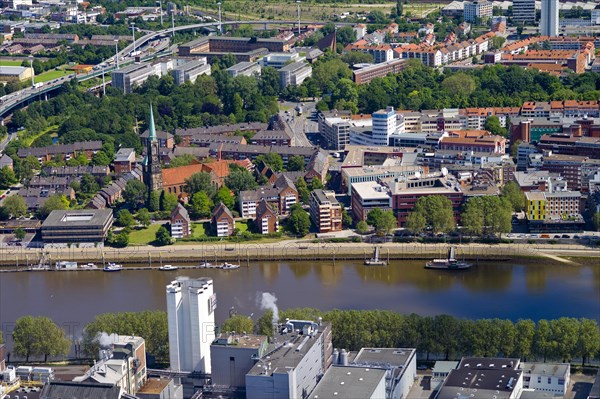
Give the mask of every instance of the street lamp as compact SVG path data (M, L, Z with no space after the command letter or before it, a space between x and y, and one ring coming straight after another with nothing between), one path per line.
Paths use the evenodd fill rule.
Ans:
M114 40L115 44L115 63L116 69L119 69L119 65L118 48L118 40Z
M297 0L296 3L297 3L297 7L298 23L298 35L299 37L301 33L300 10L300 0Z
M135 53L136 49L135 32L135 23L133 22L132 21L131 25L133 40L133 52L131 53Z
M219 33L222 34L222 25L221 8L221 2L217 2L218 8L218 16L219 26Z
M36 86L35 85L34 77L35 73L33 67L33 56L30 55L28 58L29 58L30 65L31 71L31 77L32 87Z
M163 20L162 5L162 0L157 1L159 2L159 6L160 8L159 12L160 16L160 23L161 27L163 24Z
M175 11L173 8L171 11L172 28L172 36L173 40L175 36L175 28L174 17Z
M106 94L105 87L106 87L105 78L105 68L103 64L102 69L102 80L103 92L103 96L107 95Z

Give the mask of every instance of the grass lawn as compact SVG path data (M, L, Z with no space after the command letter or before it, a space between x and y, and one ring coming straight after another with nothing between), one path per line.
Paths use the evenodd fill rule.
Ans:
M58 70L53 70L47 71L39 75L35 76L35 82L44 82L56 79L57 78L68 75L72 72L64 70L65 69L60 69Z
M253 223L252 222L251 220L247 220L245 221L236 221L235 226L235 228L239 230L240 233L242 233L249 230L249 223Z
M204 223L196 222L192 224L192 237L194 238L198 238L207 236L206 232L210 230L210 223L208 222Z
M133 229L129 235L129 243L135 245L135 244L140 245L146 245L155 240L156 233L161 226L162 225L157 223L149 226L148 228L139 230Z
M15 60L0 60L0 66L21 66L23 61Z
M30 136L31 137L26 137L27 131L25 130L20 131L18 135L24 146L29 147L38 138L47 134L51 134L52 135L57 133L58 125L52 125L46 129L36 135Z

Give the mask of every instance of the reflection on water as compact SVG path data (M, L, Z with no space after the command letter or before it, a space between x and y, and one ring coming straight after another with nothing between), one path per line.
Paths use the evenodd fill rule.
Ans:
M118 273L88 272L54 272L0 273L0 321L5 332L10 331L10 324L23 315L45 315L61 323L74 323L81 328L98 313L165 308L165 285L178 275L213 277L218 298L217 321L222 322L227 316L231 305L244 314L260 314L257 296L262 292L273 292L277 297L279 307L314 307L322 309L389 309L403 313L416 313L424 315L446 314L471 318L496 317L513 319L524 318L554 318L562 316L600 318L600 266L596 264L580 266L538 263L482 262L471 270L456 272L425 270L423 261L394 261L387 267L366 267L360 262L318 262L304 261L254 264L235 271L209 270L179 270L174 272L146 271L125 271Z

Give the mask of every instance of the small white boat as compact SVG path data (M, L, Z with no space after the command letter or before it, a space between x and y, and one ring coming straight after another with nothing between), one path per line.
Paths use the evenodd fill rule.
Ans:
M164 271L171 271L178 270L178 267L169 264L167 265L161 266L160 265L159 270Z
M206 262L201 262L199 266L201 268L216 268L220 266L204 261Z
M111 262L103 268L103 271L108 272L117 272L122 270L124 266L114 263Z
M366 260L365 261L365 265L372 266L386 266L387 262L383 260L379 259L379 254L380 250L379 247L375 247L373 258Z
M78 266L77 262L65 261L60 261L55 263L57 264L55 265L57 270L76 270Z
M240 268L240 265L238 264L233 264L225 262L221 268L221 269L226 270L234 270Z
M79 267L82 269L97 269L97 266L93 263L86 263L88 264L82 265Z

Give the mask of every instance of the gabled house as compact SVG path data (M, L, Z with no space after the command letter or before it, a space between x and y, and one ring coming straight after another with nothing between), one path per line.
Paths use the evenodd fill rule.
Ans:
M221 202L214 210L212 216L212 224L217 236L220 237L225 237L233 235L233 233L235 226L235 221L233 216L230 210Z
M190 236L192 232L191 225L191 220L189 216L188 212L183 205L179 204L173 210L170 215L171 235L174 239L183 238Z
M271 204L264 199L262 199L259 203L256 209L256 217L255 222L258 229L261 234L268 234L273 233L278 231L279 225L278 217L277 212Z

